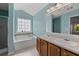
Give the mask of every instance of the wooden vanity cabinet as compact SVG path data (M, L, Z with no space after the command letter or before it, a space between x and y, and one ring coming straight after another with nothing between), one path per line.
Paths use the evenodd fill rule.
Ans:
M57 46L50 43L48 43L48 56L60 56L60 47Z
M39 55L44 56L78 56L78 55L67 50L57 46L44 40L40 38L37 38L37 50L39 54Z
M43 56L47 56L47 42L39 38L37 38L37 50L39 54L39 55Z
M43 56L47 56L47 42L46 41L41 39L41 44L40 48L41 46L40 51L40 55Z
M61 49L61 56L78 56L73 53L66 50L62 48Z

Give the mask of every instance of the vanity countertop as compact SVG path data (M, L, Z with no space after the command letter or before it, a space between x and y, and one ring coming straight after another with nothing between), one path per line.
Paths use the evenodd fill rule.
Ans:
M46 33L42 35L38 35L36 36L46 41L56 45L70 51L74 53L79 55L79 41L73 41L77 43L77 45L75 46L65 45L65 43L59 42L55 40L60 40L60 39L64 40L64 37L60 37L55 35L55 36L51 34L51 36L46 34Z

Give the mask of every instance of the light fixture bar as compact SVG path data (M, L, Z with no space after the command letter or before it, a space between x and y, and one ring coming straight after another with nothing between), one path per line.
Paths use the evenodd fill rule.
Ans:
M47 10L47 13L51 13L55 11L64 7L72 3L57 3L56 5L52 7Z

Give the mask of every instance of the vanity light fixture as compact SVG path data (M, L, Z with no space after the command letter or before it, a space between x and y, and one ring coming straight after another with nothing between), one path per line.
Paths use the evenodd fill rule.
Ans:
M56 3L55 6L53 6L47 10L48 15L49 14L62 8L66 8L64 7L67 6L71 3Z

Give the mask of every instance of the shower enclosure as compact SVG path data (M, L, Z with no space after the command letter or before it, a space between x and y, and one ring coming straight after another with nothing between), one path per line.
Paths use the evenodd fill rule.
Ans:
M0 3L0 56L3 56L8 55L8 3Z
M4 55L8 53L7 46L8 42L7 44L8 35L7 37L8 33L7 35L8 28L7 24L8 22L7 18L1 18L0 16L0 55Z

